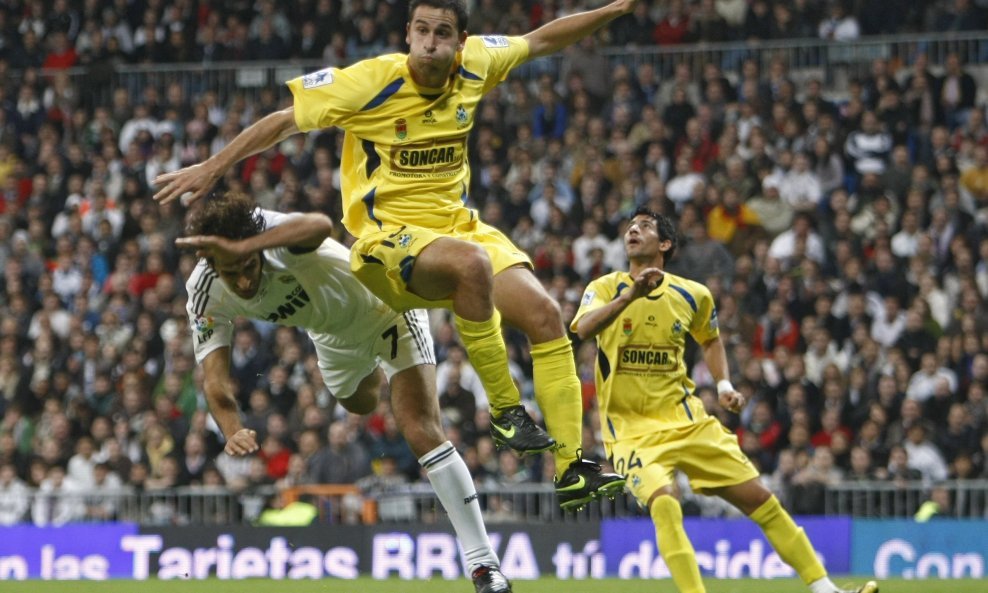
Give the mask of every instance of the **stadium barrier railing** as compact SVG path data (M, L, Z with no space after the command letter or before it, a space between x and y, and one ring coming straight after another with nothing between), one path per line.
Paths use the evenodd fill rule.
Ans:
M598 50L613 66L623 65L633 69L645 64L652 66L660 82L671 76L679 63L686 63L696 80L700 80L706 63L717 64L731 81L736 83L741 66L746 59L756 59L764 73L773 59L781 59L788 67L790 77L799 88L807 79L816 78L824 82L831 94L837 89L845 89L849 78L867 75L875 58L888 59L894 70L912 63L918 53L926 53L932 69L938 69L949 53L956 53L981 84L988 80L988 75L979 64L988 63L988 31L932 33L869 37L851 41L837 42L813 38L751 42L693 43L676 46L608 47ZM322 60L285 60L274 62L257 61L241 62L123 64L73 68L66 71L78 90L80 99L85 106L110 105L116 89L126 89L133 100L138 100L149 85L163 90L171 83L179 84L187 97L195 97L206 91L215 92L221 106L238 94L255 101L274 90L274 100L288 95L284 81L324 67ZM533 61L515 70L513 75L532 80L544 74L558 76L568 71L564 53ZM21 73L12 70L10 74L15 82ZM44 70L44 76L52 76L56 71Z
M873 518L911 518L928 498L933 487L942 488L949 494L950 508L940 510L944 515L959 518L988 518L988 479L973 480L951 480L934 484L924 481L889 482L879 481L847 482L827 487L824 492L825 514Z
M193 487L137 492L127 489L114 491L32 492L26 500L17 501L9 497L0 503L0 516L8 518L18 515L16 522L47 524L63 522L129 521L145 525L200 525L255 524L263 510L278 497L283 505L303 499L317 507L321 523L357 525L408 523L432 524L447 520L439 502L429 484L411 484L385 490L362 490L354 485L304 485L281 490L268 486L237 492L224 488L201 488ZM546 484L519 484L478 488L478 498L487 522L493 524L508 522L573 523L593 522L608 519L646 516L629 494L595 503L576 513L563 513L558 507L553 486ZM929 499L933 485L923 481L902 482L871 481L838 484L821 490L819 507L795 509L796 513L867 518L911 518L923 502ZM942 513L957 518L988 518L988 480L949 481L935 484L949 493L950 507Z

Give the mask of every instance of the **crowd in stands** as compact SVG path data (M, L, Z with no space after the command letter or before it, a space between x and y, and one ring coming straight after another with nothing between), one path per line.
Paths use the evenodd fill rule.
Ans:
M470 144L473 175L469 203L531 254L535 270L571 319L588 280L626 265L621 236L629 213L642 204L676 218L683 242L668 270L708 284L715 296L735 384L751 403L738 417L721 411L702 359L691 349L689 361L700 396L731 430L775 491L797 512L821 512L823 487L849 481L938 482L988 477L988 126L969 67L956 54L935 65L919 52L898 63L876 60L867 76L835 89L815 79L797 87L783 59L747 59L732 73L711 62L696 71L684 64L663 76L646 61L633 68L609 64L596 47L821 36L836 39L891 32L985 28L980 2L768 2L764 0L641 1L635 14L616 21L595 40L566 50L559 72L513 78L491 93L479 108ZM257 431L262 450L252 458L230 459L205 408L191 341L184 283L196 260L173 245L183 230L184 206L152 202L154 176L201 161L288 97L283 88L259 94L188 93L180 84L116 91L110 104L87 105L83 98L93 76L117 63L312 58L339 65L402 46L403 2L143 0L9 1L0 8L0 512L0 525L29 520L41 524L114 518L113 505L25 494L122 489L153 492L184 486L241 490L312 483L387 485L421 481L418 463L398 432L387 399L368 417L347 416L324 387L305 333L261 323L238 321L230 354L245 425ZM486 397L445 313L432 312L441 405L449 434L481 486L552 481L551 458L524 459L495 449L489 436ZM329 130L292 139L243 163L223 179L222 187L248 191L266 208L326 212L338 221L341 132ZM536 2L480 0L472 13L476 30L518 33L584 6L579 1ZM586 454L604 458L593 387L594 343L575 344L584 389ZM523 335L506 330L514 375L531 401L531 367ZM68 75L74 66L87 66L87 77Z

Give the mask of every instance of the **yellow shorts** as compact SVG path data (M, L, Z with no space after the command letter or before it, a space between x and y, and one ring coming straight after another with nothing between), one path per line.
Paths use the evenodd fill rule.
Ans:
M674 470L679 469L688 476L691 487L695 492L702 493L710 489L736 485L760 477L758 472L741 450L736 436L726 428L714 417L708 417L693 425L605 444L607 452L616 471L627 476L627 486L641 504L646 505L655 491L673 483Z
M471 210L463 220L454 224L449 232L440 232L430 229L412 226L388 227L360 238L351 248L351 270L360 281L379 298L395 310L400 312L418 308L451 308L451 300L427 300L408 291L407 286L417 256L428 245L438 239L448 237L467 241L481 246L490 258L494 274L516 265L532 266L530 258L517 247L499 230L480 221L475 212Z

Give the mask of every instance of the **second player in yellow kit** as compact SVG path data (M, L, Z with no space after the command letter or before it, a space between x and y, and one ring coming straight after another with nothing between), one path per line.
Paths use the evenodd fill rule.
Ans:
M737 438L706 412L700 399L696 396L683 359L688 333L701 345L719 337L716 312L710 291L702 285L666 272L649 293L631 302L611 324L596 336L599 348L596 381L605 444L616 471L627 474L630 488L639 500L647 501L652 493L672 483L674 470L681 467L690 478L692 487L698 491L737 484L758 477L757 472L739 448ZM582 316L609 303L634 286L634 278L627 272L614 272L593 281L588 287L572 326L575 331Z
M730 383L725 347L720 337L716 310L710 290L701 284L662 271L678 246L677 232L670 218L640 208L633 216L623 238L630 265L629 272L615 272L594 280L587 288L571 327L582 339L596 337L598 353L595 375L605 445L617 471L628 476L629 488L654 521L658 546L680 593L701 593L705 592L694 550L684 530L681 508L672 488L674 471L684 471L696 491L725 498L757 523L782 559L791 565L814 593L844 593L829 578L804 531L796 525L777 499L758 481L758 473L740 449L737 438L706 412L696 396L683 359L688 333L701 345L705 362L716 383L721 406L738 413L746 402ZM878 585L870 581L855 593L878 593Z

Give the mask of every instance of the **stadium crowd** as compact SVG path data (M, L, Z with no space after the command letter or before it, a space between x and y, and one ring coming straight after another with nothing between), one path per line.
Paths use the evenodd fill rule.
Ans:
M988 130L973 78L956 54L934 66L919 52L898 67L880 58L867 76L829 90L817 79L797 88L783 59L745 59L734 73L708 62L701 71L607 64L594 45L636 46L725 40L818 37L837 39L901 31L985 29L979 2L769 2L765 0L642 1L638 12L563 55L560 72L511 79L484 99L471 137L472 205L532 255L536 272L571 319L587 281L625 264L622 231L628 214L641 204L676 217L683 242L669 270L708 284L716 297L735 384L751 402L739 417L724 413L699 356L689 361L700 395L733 431L774 490L795 513L822 511L822 487L848 481L962 480L988 477ZM262 451L248 460L228 458L206 411L191 345L184 286L195 257L174 247L183 230L184 207L154 204L149 180L215 153L248 124L279 106L284 88L259 95L187 92L180 84L116 91L110 104L91 104L86 85L105 80L116 64L314 58L335 66L403 47L403 2L145 0L13 1L0 10L0 525L29 520L41 524L113 518L114 507L78 501L55 508L42 496L32 505L27 494L116 489L159 491L190 485L248 490L257 486L325 483L377 485L420 481L417 461L399 434L386 398L369 417L347 416L324 387L305 333L260 323L239 322L232 347L232 366L247 427L257 430ZM550 461L496 451L489 436L485 394L446 316L433 312L440 398L449 434L480 485L500 486L551 480ZM293 137L226 176L224 186L249 191L261 206L286 211L321 210L339 220L339 132ZM536 2L480 0L473 9L474 31L518 33L584 5L579 1ZM593 387L594 344L581 343L576 351L585 397L585 450L603 458ZM514 375L531 402L531 371L524 336L507 329Z

